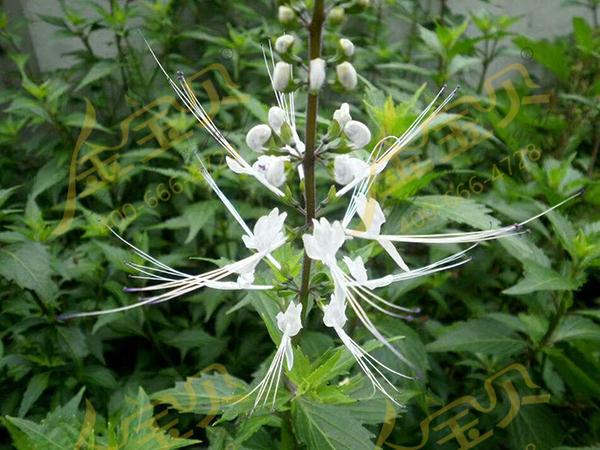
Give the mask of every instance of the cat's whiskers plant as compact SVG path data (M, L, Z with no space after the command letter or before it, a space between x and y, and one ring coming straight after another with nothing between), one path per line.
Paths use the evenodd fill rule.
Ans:
M357 155L368 146L373 137L367 125L352 118L350 105L344 102L334 113L327 133L316 149L317 117L316 111L318 92L327 85L327 63L336 62L337 87L353 90L357 82L356 70L350 61L355 52L354 44L346 38L340 39L337 60L323 59L321 37L325 14L323 1L314 1L313 21L309 25L311 36L309 62L300 66L308 73L304 80L295 81L293 63L299 59L292 53L296 37L286 34L275 40L275 50L283 60L277 62L270 42L268 55L263 46L263 58L277 104L268 111L268 123L253 126L246 135L246 145L259 156L252 165L228 141L210 118L181 73L176 75L177 83L170 77L147 42L150 52L176 94L202 126L225 151L227 165L234 173L250 175L285 202L289 200L280 188L287 183L286 166L296 161L299 179L304 181L305 220L308 231L301 237L305 259L298 297L291 300L275 318L282 337L264 378L236 404L256 394L251 412L271 399L274 408L285 358L288 372L293 369L294 355L291 341L302 329L302 312L309 313L308 293L310 289L311 260L324 266L333 286L332 292L319 292L315 297L323 312L323 324L333 330L376 390L398 405L392 391L398 390L383 371L411 380L414 374L404 374L385 365L366 351L344 330L348 305L365 328L380 342L418 375L418 369L377 328L365 310L365 305L392 317L409 320L420 312L420 308L409 308L394 304L372 291L392 284L456 268L468 262L467 253L473 246L420 268L411 269L393 243L446 244L476 243L525 233L525 225L574 198L576 194L532 218L513 225L489 230L421 235L402 235L381 233L386 219L383 208L369 193L379 173L386 169L388 162L425 130L456 95L457 87L436 107L438 101L445 91L444 86L401 136L386 136L374 145L366 162ZM280 286L276 279L266 284L254 284L255 267L265 258L272 269L279 270L282 266L271 254L287 242L283 225L287 215L276 209L258 219L252 231L199 159L201 175L245 233L242 244L253 254L214 270L195 275L172 269L123 239L148 265L128 264L138 273L134 278L156 282L148 286L126 289L131 292L162 292L133 304L113 309L64 315L63 318L94 316L128 310L145 305L165 302L202 288L225 290L270 290ZM314 156L333 167L334 181L343 186L336 194L337 199L352 191L343 220L315 219ZM345 271L337 258L346 241L354 238L377 242L399 267L400 272L369 279L364 261L360 256L342 255ZM309 95L305 141L301 140L296 124L294 92L304 86ZM350 226L357 214L364 225L364 232ZM331 298L327 304L322 304L319 298Z

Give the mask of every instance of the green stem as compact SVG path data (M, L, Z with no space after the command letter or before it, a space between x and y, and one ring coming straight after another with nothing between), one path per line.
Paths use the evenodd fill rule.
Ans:
M561 295L557 303L556 312L552 318L548 328L539 345L538 350L545 348L552 340L556 330L567 310L567 295Z
M316 202L315 175L315 149L317 128L318 96L318 92L309 92L307 103L305 142L305 150L303 162L305 194L305 219L307 228L312 227L312 221L315 216ZM311 22L309 26L309 61L321 57L322 34L325 17L324 4L324 0L315 0ZM305 314L308 308L308 299L311 265L311 261L305 251L303 259L302 279L300 293L300 300L302 303Z
M281 437L280 448L283 450L296 450L296 443L292 429L291 422L292 424L292 419L290 411L286 411L288 412L283 413L282 418L281 430L280 439Z

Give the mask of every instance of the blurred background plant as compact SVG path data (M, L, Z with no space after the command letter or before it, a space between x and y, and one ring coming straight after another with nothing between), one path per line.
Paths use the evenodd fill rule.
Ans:
M290 405L246 417L230 413L208 428L211 418L226 411L222 402L211 400L215 392L225 396L270 356L272 341L254 311L270 307L266 296L201 292L169 304L88 320L60 324L56 314L71 310L89 310L133 301L121 288L130 282L124 262L134 257L109 234L107 224L168 264L197 268L212 261L237 257L241 232L211 194L187 156L197 148L211 164L215 178L249 220L265 213L273 204L256 183L245 183L228 173L221 151L172 100L170 89L149 58L138 30L149 40L170 72L201 73L194 83L201 102L214 107L215 121L241 149L251 123L264 120L272 95L261 54L261 44L282 33L277 4L269 1L60 1L61 14L37 18L55 28L53 39L78 40L64 68L40 71L22 39L25 20L1 13L0 38L6 68L2 75L0 134L0 381L0 448L165 448L181 446L221 448L368 448L380 438L395 445L419 445L422 419L467 393L485 401L483 380L509 364L519 362L550 397L549 404L523 406L510 425L499 429L477 447L522 449L533 442L538 449L591 446L600 442L600 312L597 286L600 249L600 192L596 162L599 148L600 40L597 0L564 2L581 8L571 27L554 40L536 40L512 31L521 17L496 14L486 1L468 15L454 10L448 1L403 1L337 2L329 17L324 38L332 47L344 35L357 45L355 64L363 79L357 94L325 93L319 119L324 127L343 98L362 99L366 120L376 136L401 135L441 84L461 84L461 95L418 142L405 151L377 188L377 197L392 213L386 226L409 234L455 229L457 222L482 229L495 225L492 215L508 223L520 221L584 187L585 196L536 223L526 238L510 239L476 249L474 262L455 270L388 288L382 294L390 301L423 310L416 320L403 322L373 315L377 326L391 336L404 335L401 347L425 376L417 381L396 380L407 408L391 421L384 399L371 395L347 360L326 329L304 333L298 343L302 357L294 371L303 391ZM410 263L435 261L439 250L408 244L402 249ZM503 397L481 426L491 428L505 416L511 400ZM287 272L298 277L300 261L287 260ZM199 372L217 363L231 374ZM126 425L132 417L142 423L134 434ZM203 443L176 441L174 431ZM384 258L377 261L382 274L391 271ZM320 180L320 199L327 196L326 180ZM432 433L427 449L446 433ZM286 22L282 28L293 32L300 23ZM302 118L304 98L296 106ZM350 441L341 436L354 429Z

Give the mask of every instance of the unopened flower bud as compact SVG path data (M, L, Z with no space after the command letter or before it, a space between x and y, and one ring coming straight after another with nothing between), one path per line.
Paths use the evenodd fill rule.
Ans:
M343 130L345 134L352 143L354 148L358 149L364 147L370 142L371 138L371 133L367 126L360 122L355 120L351 120L345 125Z
M354 54L355 48L354 44L348 39L342 37L339 41L339 45L342 50L342 51L346 57L350 57Z
M332 8L328 15L328 19L332 25L338 25L342 23L344 21L345 17L345 12L343 7L336 7Z
M368 8L370 5L370 0L356 0L356 5L361 8L364 9Z
M312 91L318 91L322 86L324 82L326 77L325 68L325 62L322 58L317 58L310 61L309 74L309 89Z
M347 62L343 62L336 67L337 76L340 83L343 87L349 90L353 90L357 84L357 75L356 71L354 67L351 63Z
M285 112L279 106L274 106L269 109L268 114L268 122L271 128L278 134L280 134L281 128L286 119Z
M289 48L290 49L294 42L294 36L287 34L285 34L281 36L275 41L275 49L278 53L282 54L288 52Z
M283 62L277 62L274 69L273 74L273 88L279 91L284 91L289 85L291 76L291 72L292 68L290 64Z
M278 20L283 24L288 24L295 20L295 13L292 8L291 8L287 6L279 6L278 11Z
M270 127L264 124L260 124L255 126L249 130L246 136L246 142L248 146L253 150L257 152L261 152L264 150L264 146L268 141L271 137L272 132Z
M337 121L342 130L346 124L352 119L349 110L349 103L343 103L340 108L335 111L333 115L333 119Z
M281 186L286 181L284 162L287 157L282 157L266 155L261 155L256 162L252 166L258 173L262 174L269 183L277 187Z

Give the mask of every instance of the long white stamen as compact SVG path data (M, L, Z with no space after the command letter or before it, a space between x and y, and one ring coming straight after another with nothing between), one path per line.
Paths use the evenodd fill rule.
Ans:
M263 379L251 390L241 398L232 403L234 405L241 402L253 394L258 391L252 408L250 414L252 414L264 396L263 407L269 397L274 379L277 378L277 382L275 385L275 389L272 395L272 404L275 404L281 373L285 355L285 348L290 338L284 334L279 346L267 371Z
M434 99L417 118L409 128L381 155L372 163L368 170L364 173L362 177L358 177L353 181L337 192L336 196L340 197L353 188L366 178L372 178L369 184L369 188L376 176L387 164L390 159L399 151L411 141L426 127L428 123L436 117L439 113L454 97L458 89L458 87L453 90L447 97L429 116L426 120L423 120L428 112L444 90L444 86L438 93Z
M157 64L180 99L192 114L211 136L225 149L227 153L243 167L247 172L252 174L258 181L278 196L283 197L284 193L270 183L259 173L253 169L233 147L217 127L198 100L182 75L178 77L181 87L176 84L168 74L145 38L142 36L148 48Z
M210 174L197 153L196 156L201 167L201 173L207 183L220 199L230 213L246 233L250 237L254 236L253 233L233 205L221 190ZM269 253L266 258L279 270L281 269L280 263Z
M186 274L173 269L154 258L126 240L116 233L113 229L109 227L109 230L122 242L134 250L134 252L144 259L169 273L174 275L185 276Z
M334 329L344 345L350 352L364 373L372 384L374 389L378 390L389 399L398 406L403 406L391 396L377 378L372 372L369 366L379 374L384 379L387 384L397 391L398 390L376 365L377 364L395 374L402 377L406 377L406 376L389 368L368 353L352 340L342 328L336 326Z

